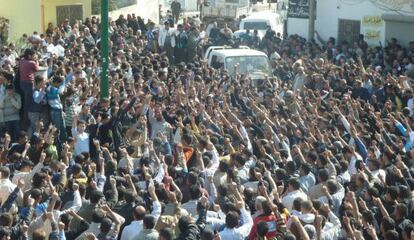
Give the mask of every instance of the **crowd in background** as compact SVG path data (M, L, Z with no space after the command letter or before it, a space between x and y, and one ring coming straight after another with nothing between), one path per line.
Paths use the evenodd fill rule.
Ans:
M188 19L177 25L169 20L159 27L134 15L110 20L110 35L109 98L100 98L100 20L94 17L72 23L68 20L55 28L51 23L45 33L25 35L17 42L3 45L0 51L0 159L0 239L152 240L273 239L412 239L414 215L413 193L414 187L414 98L411 79L414 69L414 42L404 48L393 38L385 47L369 47L362 35L357 42L338 42L333 38L308 41L298 36L284 36L269 29L263 39L248 34L236 40L228 27L218 28L217 23L200 23ZM210 67L202 58L203 49L212 44L224 44L223 40L248 45L269 54L274 74L254 84L248 76Z

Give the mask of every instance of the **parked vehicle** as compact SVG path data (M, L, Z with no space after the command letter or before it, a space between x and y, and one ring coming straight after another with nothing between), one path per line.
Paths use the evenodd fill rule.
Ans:
M241 18L243 16L247 16L251 13L252 9L250 5L250 0L217 0L205 6L203 6L200 13L202 21L206 23L217 22L220 28L226 24L229 26L232 26L234 21Z
M272 30L283 35L284 29L284 22L281 17L278 13L266 12L256 12L251 15L241 20L239 27L239 30L244 30L249 29L252 31L256 29L260 32L259 36L264 36L268 27L269 26L270 26Z
M204 60L208 60L212 51L217 50L229 49L233 49L233 47L229 46L211 46L209 47L208 47L204 54ZM238 49L251 49L247 46L239 46Z

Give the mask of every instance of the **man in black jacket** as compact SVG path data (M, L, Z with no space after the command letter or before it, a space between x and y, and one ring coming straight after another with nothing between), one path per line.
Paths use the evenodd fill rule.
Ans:
M179 1L175 0L171 3L171 9L174 23L177 24L181 10L181 5Z

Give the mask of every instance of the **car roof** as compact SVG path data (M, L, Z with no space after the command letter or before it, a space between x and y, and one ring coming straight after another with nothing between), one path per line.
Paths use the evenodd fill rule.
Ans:
M212 54L214 53L217 55L221 55L226 57L241 56L263 56L267 57L267 55L263 52L255 50L249 49L223 49L219 50L213 50Z
M278 13L266 12L257 12L245 18L240 21L244 21L261 20L266 20L270 18L270 19L278 17L279 15Z

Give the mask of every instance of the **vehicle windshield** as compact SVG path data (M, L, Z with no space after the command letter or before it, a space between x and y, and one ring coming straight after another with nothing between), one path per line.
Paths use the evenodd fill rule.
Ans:
M244 22L244 24L243 28L246 29L251 29L255 30L253 29L262 30L266 30L268 25L267 22L263 21L263 22L256 21L252 22L246 22L248 21Z
M234 56L232 57L226 57L225 62L226 60L226 67L228 72L232 75L234 72L234 67L237 63L238 65L238 73L241 74L249 74L256 73L265 74L269 76L271 75L271 68L269 64L268 58L264 56Z

